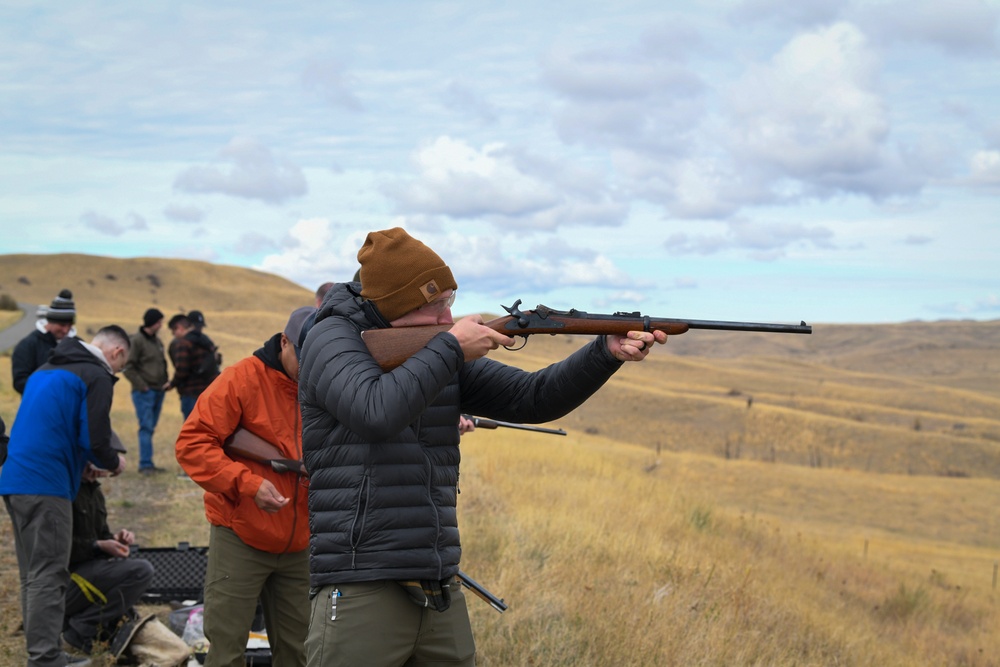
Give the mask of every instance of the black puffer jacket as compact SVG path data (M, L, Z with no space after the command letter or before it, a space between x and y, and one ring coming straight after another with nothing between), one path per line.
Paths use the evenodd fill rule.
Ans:
M311 584L317 586L347 582L414 579L443 579L457 573L461 554L456 512L456 499L460 457L458 423L461 412L521 423L542 423L565 415L592 395L622 365L609 354L601 337L563 361L532 374L486 358L466 363L456 337L444 332L400 366L384 374L365 347L359 332L387 325L361 304L358 283L337 284L327 298L303 344L299 384L305 464L310 474Z

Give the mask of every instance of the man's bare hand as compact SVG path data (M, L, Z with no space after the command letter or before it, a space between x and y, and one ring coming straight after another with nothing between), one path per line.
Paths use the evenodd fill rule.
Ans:
M468 419L463 416L460 416L459 423L459 430L460 436L473 431L476 429L475 423L472 420Z
M107 539L105 540L98 540L96 543L98 548L109 556L115 558L127 558L131 548L126 544L120 542L115 539Z
M264 511L271 513L275 513L284 507L289 503L289 499L283 496L269 480L264 479L255 496L254 501L258 507Z
M513 338L495 331L488 327L483 325L483 318L477 314L460 319L449 331L453 335L457 338L462 349L466 361L470 361L484 357L491 351L501 346L510 346L514 344Z
M126 529L120 529L115 535L114 539L120 543L124 545L131 545L135 543L135 536L133 532Z
M620 361L642 361L649 353L653 343L665 344L667 340L667 334L661 331L646 332L640 331L630 331L623 337L612 335L605 336L609 352Z

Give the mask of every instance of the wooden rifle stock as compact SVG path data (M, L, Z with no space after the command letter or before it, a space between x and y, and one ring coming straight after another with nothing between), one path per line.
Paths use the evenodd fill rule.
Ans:
M510 314L483 323L493 330L511 336L526 337L533 334L608 335L624 336L628 331L664 331L668 336L682 334L691 329L758 332L812 334L812 327L803 322L799 325L658 318L644 316L639 313L591 314L577 310L557 311L540 304L535 310L519 311L520 299L512 306L503 308ZM384 371L389 371L400 365L430 342L437 334L448 331L452 325L434 325L369 330L362 332L362 337L372 355Z
M269 464L275 472L286 472L295 473L302 476L308 476L303 461L285 458L282 452L274 445L241 426L223 443L223 450L229 457L240 457L257 462Z

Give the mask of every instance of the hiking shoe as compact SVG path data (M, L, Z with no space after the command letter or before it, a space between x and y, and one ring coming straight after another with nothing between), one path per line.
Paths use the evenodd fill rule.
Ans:
M153 466L138 469L140 473L144 475L158 474L166 472L166 470L162 468L155 466Z
M72 655L67 653L65 654L67 667L91 667L92 661L88 656Z

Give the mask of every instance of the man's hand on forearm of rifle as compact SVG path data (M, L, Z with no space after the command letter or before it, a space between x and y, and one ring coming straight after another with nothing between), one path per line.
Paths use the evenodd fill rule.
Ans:
M626 337L611 335L605 336L609 352L620 361L641 361L648 355L653 343L665 344L667 340L667 334L662 331L645 332L641 331L629 331Z

